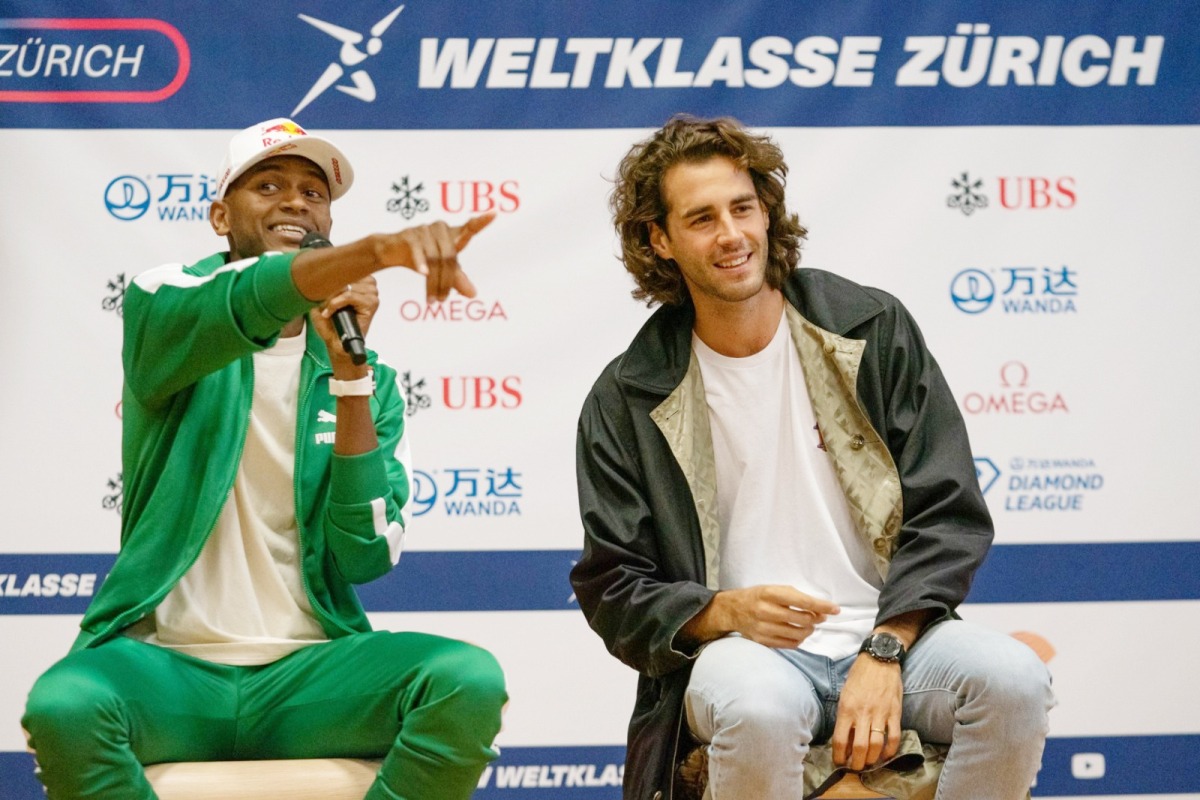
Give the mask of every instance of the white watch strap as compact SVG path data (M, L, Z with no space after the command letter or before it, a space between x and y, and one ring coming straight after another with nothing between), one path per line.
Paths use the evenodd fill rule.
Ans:
M346 381L330 378L329 383L329 391L332 396L338 397L369 396L374 393L375 386L373 369L369 369L367 376L354 380Z

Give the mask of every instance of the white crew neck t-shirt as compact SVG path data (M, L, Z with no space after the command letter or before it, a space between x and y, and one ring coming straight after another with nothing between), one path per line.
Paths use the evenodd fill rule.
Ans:
M704 384L715 451L718 517L721 526L720 589L744 588L764 584L788 584L805 593L832 600L840 606L841 613L821 624L800 648L836 659L855 653L874 626L882 580L872 563L869 549L855 529L832 462L823 445L804 379L803 369L784 316L772 341L761 351L745 358L726 357L714 351L693 334L693 342Z

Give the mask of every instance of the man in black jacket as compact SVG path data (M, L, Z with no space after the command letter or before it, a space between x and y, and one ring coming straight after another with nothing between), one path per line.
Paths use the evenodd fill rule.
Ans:
M629 152L620 166L612 201L626 268L637 280L636 298L663 305L594 385L580 417L577 470L586 549L571 576L584 614L613 654L642 674L629 734L625 797L653 800L672 796L675 772L690 737L708 746L710 791L714 800L801 797L808 747L829 740L835 764L861 771L896 755L903 726L930 742L953 743L941 774L940 797L1006 800L1024 796L1038 769L1052 700L1047 671L1030 649L1008 637L958 620L955 612L992 540L991 522L976 480L966 430L951 394L911 317L894 297L821 271L796 269L805 228L784 207L784 157L770 138L752 135L734 121L678 117Z

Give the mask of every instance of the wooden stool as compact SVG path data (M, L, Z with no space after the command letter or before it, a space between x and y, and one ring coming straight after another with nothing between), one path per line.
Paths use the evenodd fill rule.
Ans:
M293 759L284 760L162 763L145 767L146 774L160 800L276 800L281 797L290 800L361 800L374 780L380 765L380 761L351 759Z

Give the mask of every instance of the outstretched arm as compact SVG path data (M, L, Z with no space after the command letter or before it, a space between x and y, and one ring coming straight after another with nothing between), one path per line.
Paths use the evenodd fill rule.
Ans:
M441 221L392 233L374 234L345 245L301 251L292 262L292 279L300 293L311 300L325 300L366 276L389 267L406 267L426 277L426 294L429 299L441 301L447 298L452 290L469 297L475 297L475 287L459 265L458 256L475 235L492 223L494 213L473 217L461 226L450 226Z

